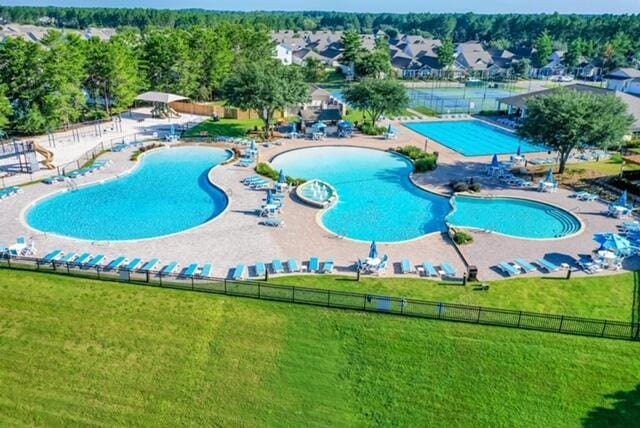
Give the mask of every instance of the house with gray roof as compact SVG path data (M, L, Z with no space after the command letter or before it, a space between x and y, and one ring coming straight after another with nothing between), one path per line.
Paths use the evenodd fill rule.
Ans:
M640 70L633 68L628 67L624 68L617 68L604 76L607 81L607 89L624 92L636 95L640 95Z
M599 96L613 95L617 97L626 104L629 112L634 116L635 120L631 130L635 134L640 134L640 97L639 97L622 92L583 84L573 84L562 87L579 92L588 92ZM548 96L553 94L560 90L560 88L553 88L498 99L498 110L503 104L508 106L508 114L520 117L526 117L527 111L527 103L531 98Z

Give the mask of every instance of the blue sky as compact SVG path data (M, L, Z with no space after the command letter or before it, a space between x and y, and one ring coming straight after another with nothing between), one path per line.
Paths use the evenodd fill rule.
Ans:
M640 0L494 0L451 0L447 1L409 0L394 2L387 0L324 0L316 2L306 2L302 0L99 0L5 0L1 2L6 5L35 5L102 7L141 7L164 8L198 8L224 10L302 10L314 9L344 11L379 12L394 12L398 13L415 12L464 12L471 11L479 13L533 13L544 12L575 13L640 13Z

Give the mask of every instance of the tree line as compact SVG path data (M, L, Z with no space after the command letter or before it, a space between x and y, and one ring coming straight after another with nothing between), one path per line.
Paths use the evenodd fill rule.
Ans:
M223 84L239 64L271 59L273 47L267 28L263 26L243 26L227 23L222 23L212 27L198 27L174 29L151 27L142 32L135 29L124 29L106 42L97 38L86 39L70 32L50 31L40 44L17 38L9 38L0 44L0 128L27 134L46 132L75 122L105 117L123 111L132 105L137 94L146 89L178 93L196 100L209 100L221 92Z
M94 8L62 7L22 7L0 6L0 17L9 22L38 24L42 17L52 18L52 25L81 29L91 26L98 26L119 28L129 26L143 29L152 26L172 27L211 26L224 22L242 25L263 25L272 30L343 30L350 29L362 33L370 33L378 29L407 34L420 34L442 39L450 38L455 42L474 40L490 43L531 46L538 37L545 31L553 35L558 42L566 44L577 39L592 41L597 45L601 45L612 39L619 33L623 33L637 45L640 41L640 15L613 15L509 14L447 14L413 13L408 14L327 12L317 11L295 12L234 12L202 10L198 9L180 10Z

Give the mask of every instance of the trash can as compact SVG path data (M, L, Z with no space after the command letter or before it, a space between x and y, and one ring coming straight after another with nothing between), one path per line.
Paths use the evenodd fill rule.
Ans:
M467 280L473 282L473 281L477 281L478 270L477 266L473 265L469 265L468 268L467 276Z

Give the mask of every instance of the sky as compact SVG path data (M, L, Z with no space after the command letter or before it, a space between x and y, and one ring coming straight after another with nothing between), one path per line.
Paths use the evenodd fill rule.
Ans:
M307 2L303 0L99 0L2 0L3 5L60 6L108 7L139 7L180 9L181 8L197 8L221 10L318 10L364 12L392 12L396 13L419 12L460 12L491 13L550 13L554 12L567 13L602 14L640 13L640 0L450 0L446 1L422 0L405 0L401 2L394 2L387 0L325 0L314 2Z

